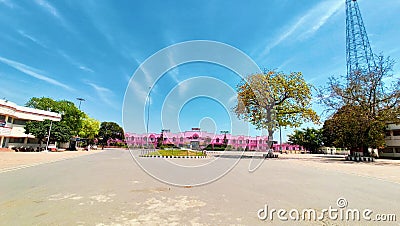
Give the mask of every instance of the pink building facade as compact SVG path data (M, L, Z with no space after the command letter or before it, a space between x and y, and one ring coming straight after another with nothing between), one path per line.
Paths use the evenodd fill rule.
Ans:
M178 133L164 132L163 135L163 145L173 145L180 148L199 149L203 149L209 145L214 146L219 146L224 144L224 140L226 138L227 150L236 150L243 151L241 150L258 151L266 151L269 149L268 144L268 136L255 136L257 137L239 135L235 136L228 134L215 134L204 131L186 131ZM125 140L128 146L136 148L146 147L144 146L156 147L157 145L158 138L161 137L161 133L138 134L134 133L125 133ZM302 151L303 149L301 146L288 144L282 144L282 152ZM280 151L279 145L275 140L272 149L275 151Z

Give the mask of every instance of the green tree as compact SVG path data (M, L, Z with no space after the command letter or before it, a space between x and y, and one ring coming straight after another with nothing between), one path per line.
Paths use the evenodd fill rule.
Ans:
M389 58L381 56L376 57L376 67L372 72L355 71L353 76L340 79L333 77L330 80L327 87L321 89L319 96L321 100L328 108L334 112L333 116L329 118L325 125L325 134L335 137L332 142L343 147L362 149L365 155L369 156L368 147L382 147L384 144L384 132L385 124L389 122L400 123L400 89L400 80L391 79L393 66L394 62ZM392 81L393 81L386 84L383 81Z
M61 123L63 123L69 127L74 135L78 135L82 127L82 123L84 119L86 116L86 114L77 108L74 103L66 100L59 100L61 101L57 101L57 111L55 111L59 113L63 116L62 117Z
M340 109L329 119L324 122L323 131L324 140L326 140L337 147L344 147L352 150L362 148L366 151L368 147L375 148L383 147L385 135L384 134L386 123L385 121L376 120L372 120L367 113L369 111L361 106L356 106L346 105Z
M76 107L74 103L66 100L57 101L50 98L44 97L38 98L33 96L25 105L25 106L37 109L49 111L58 113L62 115L61 123L69 127L73 135L77 135L82 127L82 123L84 116L85 118L85 113L81 111Z
M306 122L310 122L319 123L319 118L315 111L311 109L312 94L311 93L312 86L305 82L301 72L294 72L287 74L272 70L261 74L254 74L249 76L237 86L238 98L237 104L234 108L234 111L238 117L247 121L255 125L257 129L267 129L269 138L269 146L272 147L273 133L279 126L288 127L297 127Z
M293 144L299 145L303 147L312 153L317 153L319 146L320 148L323 144L323 139L322 130L320 129L311 128L308 128L300 130L295 130L293 134L289 136L289 142Z
M123 140L124 138L124 132L122 128L117 123L113 122L102 122L100 126L100 127L98 135L102 141L103 146L109 139L118 139Z
M39 140L40 144L47 141L48 131L49 133L50 125L51 125L50 141L53 142L55 141L60 142L68 142L71 136L70 128L64 124L60 122L51 122L50 120L46 120L44 121L31 121L26 123L25 128L25 133L27 134L31 134L33 135Z
M67 142L69 141L71 137L78 135L80 133L87 134L90 138L92 135L88 130L90 126L86 125L83 125L83 120L87 118L86 114L78 109L73 102L68 101L64 100L57 101L50 98L44 97L38 98L33 96L25 105L25 106L42 110L45 110L61 114L61 121L52 123L50 141ZM25 133L34 135L37 138L42 142L46 141L45 137L46 138L51 124L49 120L43 121L36 121L28 122L25 127Z
M93 142L93 141L98 135L100 127L100 122L97 120L86 115L85 115L82 121L82 126L79 132L79 137L89 139L89 142Z
M25 105L25 106L37 109L50 111L59 113L58 110L58 102L50 98L44 97L39 98L37 97L32 97Z

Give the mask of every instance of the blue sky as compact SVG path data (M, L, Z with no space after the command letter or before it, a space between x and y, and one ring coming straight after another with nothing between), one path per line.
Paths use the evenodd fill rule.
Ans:
M293 0L245 1L118 1L108 0L94 1L4 0L0 0L0 77L2 85L0 96L22 105L31 97L47 97L70 100L78 104L77 97L81 97L86 99L81 108L91 116L101 121L115 121L122 124L122 108L125 92L132 75L146 59L161 49L180 42L194 40L211 40L226 43L241 50L253 59L260 68L276 68L285 72L301 71L307 81L318 87L325 84L329 76L344 74L346 70L345 51L345 0ZM400 1L395 0L381 1L359 0L359 4L374 53L382 52L398 61L400 57L400 47L398 43L400 35ZM215 65L202 63L194 63L180 66L170 71L162 77L152 91L150 119L149 131L158 131L162 126L159 120L165 95L188 79L198 76L208 76L219 79L232 87L240 80L230 70ZM199 97L187 102L179 113L180 130L185 130L202 125L205 129L229 130L227 113L222 106L212 99ZM395 74L399 78L400 66L396 63ZM316 112L321 113L323 108L315 104ZM139 83L136 90L146 90ZM210 86L210 91L219 92ZM291 131L285 129L284 134Z

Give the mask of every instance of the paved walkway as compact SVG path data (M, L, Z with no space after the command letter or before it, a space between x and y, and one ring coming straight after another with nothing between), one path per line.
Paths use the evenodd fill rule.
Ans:
M83 156L92 154L102 152L102 150L94 150L92 151L76 151L54 152L0 152L0 173L29 167L46 163L59 161L61 160Z
M400 176L399 172L400 166L400 160L381 159L377 159L373 162L361 162L345 161L345 156L325 155L294 154L281 154L279 156L280 160L285 160L290 162L294 162L318 169L333 171L337 171L343 173L375 178L392 182L399 183L400 185Z
M365 166L373 171L382 167L391 171L399 171L397 166L389 165L349 163L310 156L282 156L278 159L266 159L256 171L249 173L250 158L243 159L227 174L215 182L200 187L177 187L162 183L145 173L133 160L127 150L108 150L98 154L82 153L11 153L15 156L22 154L35 154L39 156L83 156L66 160L8 172L0 174L0 225L295 225L399 225L399 221L386 223L381 222L351 221L336 221L325 218L321 221L280 221L275 213L274 220L261 221L257 215L258 211L266 205L271 209L300 210L311 208L321 211L331 206L336 209L338 197L347 199L349 208L362 210L366 208L372 209L374 214L396 214L400 217L400 184L373 178L350 174L345 172L361 170ZM213 161L212 157L207 159L173 159L177 164L189 163L198 164L204 161ZM142 159L159 168L166 159ZM186 168L168 172L178 178L187 172ZM196 178L200 178L207 172L192 175ZM160 167L160 173L166 169Z

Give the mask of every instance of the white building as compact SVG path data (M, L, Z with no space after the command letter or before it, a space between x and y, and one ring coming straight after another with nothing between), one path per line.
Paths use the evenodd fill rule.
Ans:
M385 140L386 146L385 148L380 150L379 155L383 157L389 157L400 158L400 124L388 124L386 128L386 135Z
M325 154L338 155L348 155L350 154L350 150L346 149L347 148L343 148L329 147L323 146L318 149L318 150L323 153Z
M38 146L38 141L33 135L29 134L25 134L25 129L24 129L26 122L31 121L43 121L46 119L54 121L61 121L61 115L57 113L41 110L20 106L12 102L5 100L0 99L0 142L1 148L9 148L23 146L29 146L34 148Z

